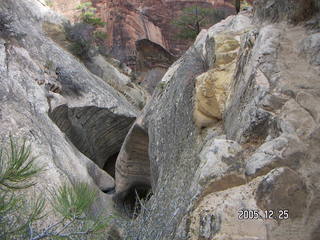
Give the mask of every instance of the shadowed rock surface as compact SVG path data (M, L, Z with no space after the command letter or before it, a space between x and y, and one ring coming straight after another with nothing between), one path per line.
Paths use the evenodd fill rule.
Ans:
M161 46L150 41L151 40L143 39L137 41L136 44L137 54L135 70L139 73L138 80L135 80L138 82L150 93L152 94L155 88L166 72L167 70L176 59L176 57L174 56Z
M149 141L148 134L139 124L135 123L130 130L123 144L120 152L117 159L116 166L116 193L114 197L115 202L121 207L130 208L126 211L130 213L134 210L136 198L135 194L142 195L146 195L151 188L151 177L149 156L148 151L149 145ZM129 201L131 197L133 200Z
M66 105L61 105L52 110L49 116L81 152L96 163L102 169L108 161L109 157L119 152L124 139L135 119L133 116L127 116L114 113L110 110L91 106L75 108L70 108Z

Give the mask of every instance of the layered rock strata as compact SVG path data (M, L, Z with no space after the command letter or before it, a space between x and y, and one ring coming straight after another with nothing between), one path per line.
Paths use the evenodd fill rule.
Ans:
M116 164L116 177L117 181L116 188L116 194L113 198L119 207L126 211L127 215L129 215L133 212L138 197L142 198L147 195L151 188L151 177L149 157L148 151L149 145L149 140L148 133L139 124L135 123L130 130L123 144L119 155L118 156Z

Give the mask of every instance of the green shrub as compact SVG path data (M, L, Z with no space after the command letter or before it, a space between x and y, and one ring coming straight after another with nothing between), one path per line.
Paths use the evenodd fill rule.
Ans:
M94 34L95 39L100 41L104 41L107 37L107 34L105 32L99 31L95 31Z
M0 152L0 239L5 240L28 239L32 240L47 239L88 239L92 237L96 239L101 236L108 225L109 219L101 216L95 217L89 216L87 213L95 201L97 192L84 183L75 183L73 186L65 184L60 187L56 190L52 191L50 205L56 211L52 214L60 219L56 222L41 229L36 227L44 217L51 217L48 212L45 212L46 206L46 199L41 195L32 200L28 199L20 191L35 185L34 177L42 171L42 168L36 167L34 160L36 159L31 157L31 150L30 145L26 145L25 141L21 144L16 144L10 137L10 147Z
M94 48L94 39L93 35L94 31L94 27L91 25L84 23L76 23L72 25L64 25L66 37L71 43L69 49L72 54L82 59L88 59L90 50Z
M12 23L13 21L13 16L10 15L4 12L0 12L0 36L7 37L11 35L13 31Z
M89 52L91 47L91 43L85 40L77 40L71 43L69 51L70 50L72 54L78 56L80 58L84 59L88 58Z
M80 18L82 22L93 25L94 26L104 26L106 23L101 20L103 19L96 17L96 8L92 7L92 3L90 2L86 2L78 5L76 9L80 11L81 11Z
M90 58L90 54L95 54L98 52L108 55L108 50L104 46L104 41L107 37L106 33L95 29L99 26L104 26L106 23L101 20L101 18L96 17L96 8L92 7L92 2L85 2L78 5L76 9L81 11L80 17L79 21L72 25L69 24L65 25L65 31L67 39L71 42L70 48L69 49L72 54L78 57L83 60Z

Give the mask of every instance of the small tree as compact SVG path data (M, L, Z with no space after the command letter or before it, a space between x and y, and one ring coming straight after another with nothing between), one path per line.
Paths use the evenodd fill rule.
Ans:
M70 49L71 53L83 60L88 60L91 56L96 54L99 52L107 53L107 50L104 50L105 46L104 42L107 37L106 33L97 29L99 27L103 27L106 23L102 21L102 19L96 16L97 9L93 7L91 2L86 2L79 4L76 8L80 13L80 17L76 23L72 24L65 24L65 31L67 39L71 42Z
M30 187L37 184L31 179L38 174L42 169L35 166L34 162L35 158L31 158L31 149L24 141L22 145L17 146L11 138L9 150L0 151L0 239L6 240L27 239L31 240L50 239L88 239L93 236L95 240L108 225L108 219L101 217L90 217L87 213L89 209L95 201L97 192L84 183L77 183L71 186L65 184L52 192L50 204L54 211L54 215L60 218L58 221L41 229L35 227L43 217L48 216L49 213L45 213L46 205L46 200L41 196L37 197L34 201L30 201L22 194L19 191Z
M79 10L81 11L80 18L82 22L96 26L104 26L106 23L102 21L102 19L98 17L96 17L96 8L92 7L92 3L90 2L84 2L86 3L82 3L77 6L77 10Z
M179 29L178 38L185 39L194 39L200 32L202 28L212 25L224 18L224 12L216 9L210 8L203 8L196 5L189 7L182 9L182 15L180 16L172 22Z

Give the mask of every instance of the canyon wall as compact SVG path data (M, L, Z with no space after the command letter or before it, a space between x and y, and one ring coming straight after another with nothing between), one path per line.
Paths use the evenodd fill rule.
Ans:
M127 63L131 61L129 60L137 55L135 43L137 40L146 39L158 44L174 55L181 55L188 47L192 43L189 41L176 39L176 33L177 29L171 24L172 20L179 16L183 8L196 4L203 7L212 7L222 9L227 16L235 12L232 4L232 0L200 0L196 1L176 0L164 0L166 1L152 0L143 1L137 0L92 0L93 6L97 7L97 15L101 17L107 24L103 29L108 35L106 41L106 45L110 48L112 56ZM52 0L53 9L57 10L71 19L77 14L75 9L79 2L79 0L66 1L62 0Z

